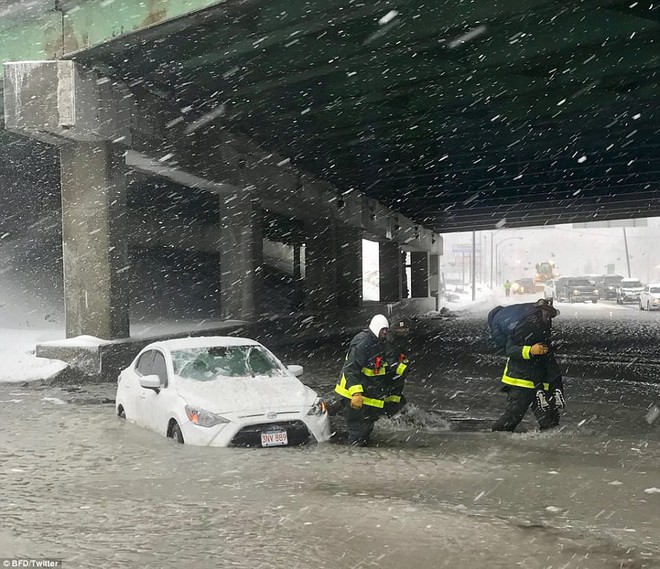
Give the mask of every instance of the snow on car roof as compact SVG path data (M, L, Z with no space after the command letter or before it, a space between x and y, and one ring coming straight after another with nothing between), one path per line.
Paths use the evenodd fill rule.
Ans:
M204 336L202 337L193 337L160 341L154 343L147 347L156 347L154 346L164 347L171 351L210 347L227 346L261 345L256 341L248 338L221 336Z

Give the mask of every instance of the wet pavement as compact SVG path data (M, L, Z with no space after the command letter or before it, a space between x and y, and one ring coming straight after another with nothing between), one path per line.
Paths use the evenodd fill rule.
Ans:
M0 385L0 556L51 557L64 559L64 567L211 567L272 568L436 567L615 568L660 568L660 420L650 426L644 419L647 409L659 395L660 377L652 371L658 357L660 313L638 315L628 306L610 318L608 308L569 307L556 322L569 404L558 431L539 433L531 416L525 419L520 434L489 433L489 426L504 406L497 379L503 362L488 352L482 313L476 312L456 319L416 322L413 336L420 347L407 388L410 410L399 418L378 421L372 448L356 449L332 443L297 448L229 449L182 446L119 419L114 412L114 385ZM278 349L282 361L305 365L303 380L323 392L332 387L344 354L340 342ZM589 346L595 359L582 358Z

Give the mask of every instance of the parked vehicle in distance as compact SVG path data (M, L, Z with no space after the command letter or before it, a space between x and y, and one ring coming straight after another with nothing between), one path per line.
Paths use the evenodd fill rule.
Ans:
M653 284L645 285L640 293L639 298L639 306L640 310L651 310L660 309L660 283Z
M610 274L608 275L602 275L596 278L596 288L601 299L607 299L605 300L616 298L616 290L619 284L624 277L622 275L614 274Z
M616 290L616 298L617 304L622 304L628 302L638 303L640 294L643 289L643 285L638 278L623 278Z
M594 285L587 278L579 277L562 277L556 280L555 291L556 299L559 301L572 303L577 302L583 302L590 301L594 303L598 302L598 292Z
M513 281L511 288L511 291L516 294L532 294L536 292L535 283L533 278L524 278Z
M302 366L285 366L264 346L251 339L234 337L199 337L156 342L146 346L119 376L116 399L116 411L119 416L181 443L204 446L242 446L263 447L297 445L312 441L325 441L331 438L330 424L324 401L310 388L296 378L303 372Z
M551 280L546 281L544 285L544 298L547 299L554 299L555 297L555 284L556 280L555 279L551 279Z

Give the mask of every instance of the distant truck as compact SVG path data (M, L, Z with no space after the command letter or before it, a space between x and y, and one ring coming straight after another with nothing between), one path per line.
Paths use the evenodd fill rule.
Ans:
M624 277L622 275L614 274L610 274L606 275L602 275L596 278L595 284L601 299L607 300L616 298L617 293L616 291Z
M616 300L617 304L621 304L629 302L635 303L639 303L640 294L644 287L640 280L635 278L624 278L620 281L616 291Z
M599 298L598 291L590 280L585 277L562 277L555 280L555 298L561 302L571 302L569 303L590 301L597 304Z
M536 264L536 273L534 277L535 290L538 292L544 291L545 284L547 281L555 279L559 276L556 270L554 263L550 261L544 261Z

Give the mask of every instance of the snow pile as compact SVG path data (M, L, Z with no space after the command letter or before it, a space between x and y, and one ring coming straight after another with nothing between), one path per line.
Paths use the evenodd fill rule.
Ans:
M63 331L57 330L20 330L8 328L0 328L0 370L0 382L19 382L34 381L52 378L66 368L67 364L62 361L38 358L33 354L35 346L43 340L49 340L63 336Z

